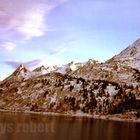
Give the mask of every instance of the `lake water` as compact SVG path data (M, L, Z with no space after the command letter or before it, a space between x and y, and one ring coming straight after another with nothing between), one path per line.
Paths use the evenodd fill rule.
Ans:
M140 140L140 123L126 122L107 121L103 120L97 120L90 118L80 118L72 117L52 116L47 116L30 114L16 113L7 113L1 112L0 115L0 140Z

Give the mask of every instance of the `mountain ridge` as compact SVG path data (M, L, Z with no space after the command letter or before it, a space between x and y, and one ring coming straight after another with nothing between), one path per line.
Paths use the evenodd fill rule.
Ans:
M62 66L48 67L43 66L39 67L32 71L27 70L24 65L21 64L15 71L15 72L3 81L0 82L0 109L8 110L13 111L20 111L49 112L69 114L73 114L78 112L90 114L95 115L105 115L112 114L123 113L127 112L129 114L128 118L130 117L134 119L137 108L140 108L136 101L140 98L140 71L136 68L132 67L126 63L122 64L122 58L123 56L127 59L128 54L131 55L130 50L133 48L139 48L139 41L138 41L131 45L130 44L130 48L126 49L112 59L104 63L100 63L96 60L92 59L84 63L72 62ZM136 62L140 63L136 58L139 57L139 53L133 53L133 57L135 58ZM128 111L132 109L132 113Z

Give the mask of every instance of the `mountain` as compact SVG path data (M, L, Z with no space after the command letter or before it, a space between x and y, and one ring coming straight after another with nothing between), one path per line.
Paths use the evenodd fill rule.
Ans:
M124 50L119 54L110 59L104 63L87 63L81 68L76 71L73 72L73 75L77 77L83 77L86 79L97 79L111 81L116 82L121 84L125 84L134 86L136 88L140 89L140 74L139 70L140 66L140 39L138 39L138 40Z
M18 81L23 81L28 79L37 77L43 75L51 73L58 73L65 74L69 74L75 71L80 68L85 64L78 62L75 62L73 61L69 63L61 66L56 66L58 65L52 66L46 66L48 67L42 66L38 67L32 71L28 70L22 63L10 76L3 80L4 82L7 81L13 81L11 82Z
M120 104L125 103L125 98L127 98L129 102L135 100L135 97L132 91L131 95L129 92L134 90L126 85L125 84L123 89L118 83L105 81L106 80L87 80L83 78L79 78L73 77L69 75L65 75L60 73L49 73L47 74L30 78L23 81L13 81L15 82L5 81L4 83L0 83L0 109L12 111L20 111L25 112L29 111L38 112L51 112L65 114L74 114L78 113L83 114L85 113L93 115L94 114L112 114L116 109L116 112L120 112L125 108Z
M139 39L137 40L133 43L133 44L129 46L119 54L115 56L109 60L107 61L109 62L113 62L111 61L118 63L122 65L129 66L136 69L140 70L140 39Z
M57 68L58 67L49 67L41 66L37 68L32 71L32 75L35 76L37 76L49 73L53 71L54 73L55 71Z
M93 115L124 113L126 112L130 115L128 116L133 118L136 111L137 106L136 102L140 97L140 84L139 57L140 40L138 40L133 44L131 45L119 54L104 63L100 63L93 59L83 63L73 61L67 64L60 66L41 66L37 68L32 71L30 71L22 64L8 77L4 80L0 82L0 109L14 111L52 112L57 113L68 114L85 113ZM133 109L133 112L127 111Z
M76 62L73 61L69 63L61 66L56 66L58 65L52 66L47 66L49 67L42 66L37 68L32 71L32 75L35 76L37 76L49 73L58 72L64 74L68 74L75 71L80 68L85 64L78 62Z
M10 76L3 80L3 82L8 81L14 82L15 81L21 81L26 80L31 77L31 72L27 69L26 68L22 63Z

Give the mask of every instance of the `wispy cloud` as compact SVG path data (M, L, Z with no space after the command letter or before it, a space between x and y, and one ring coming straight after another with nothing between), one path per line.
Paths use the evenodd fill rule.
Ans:
M10 52L10 51L14 50L16 46L13 42L7 41L2 41L0 45L0 48L2 48Z
M75 40L73 39L67 39L69 40L64 40L60 43L56 44L54 48L51 48L49 54L52 55L56 55L61 54L67 51L68 49L68 48L72 47L75 42Z
M0 0L0 28L4 29L4 31L12 35L19 35L26 38L27 39L29 39L33 37L36 37L44 35L49 30L45 16L54 8L65 1L66 0L11 0Z
M50 55L54 55L64 53L67 49L67 47L63 46L58 47L54 48L51 52L50 50Z

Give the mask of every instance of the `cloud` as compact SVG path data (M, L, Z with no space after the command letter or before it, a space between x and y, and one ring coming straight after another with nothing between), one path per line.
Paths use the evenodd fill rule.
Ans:
M38 37L44 35L49 29L48 24L47 26L46 16L49 12L57 6L66 1L64 0L11 0L0 0L0 29L1 29L13 36L14 35L24 37L27 39L29 39L33 37Z
M42 60L38 59L30 61L26 62L23 62L11 60L5 61L4 63L10 66L15 69L21 64L24 64L26 68L31 69L35 67L40 65L42 62Z
M68 49L68 48L72 47L75 42L75 40L71 39L66 40L68 41L64 40L60 43L56 44L54 48L51 48L50 52L49 53L50 55L54 55L61 54L67 51Z
M7 41L3 41L2 43L1 41L0 48L4 48L6 50L10 52L11 51L15 49L16 45L14 43Z
M57 47L53 49L50 53L50 55L54 55L64 53L67 49L67 47L63 46L59 47Z

